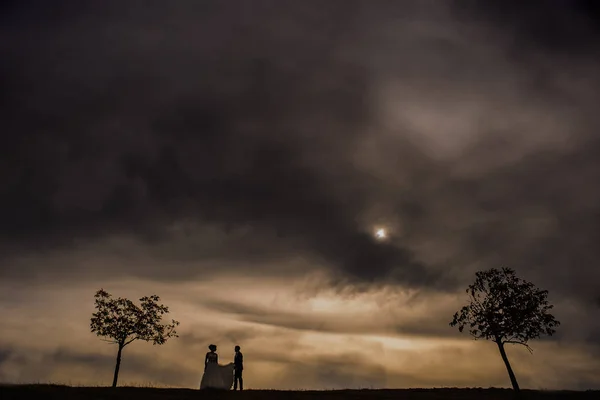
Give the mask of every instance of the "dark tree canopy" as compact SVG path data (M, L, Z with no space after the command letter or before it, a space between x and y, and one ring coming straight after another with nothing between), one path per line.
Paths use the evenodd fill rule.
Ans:
M91 331L102 337L108 338L110 342L124 346L136 340L150 341L159 345L163 344L171 337L178 337L175 328L180 322L172 320L170 324L161 324L162 316L169 312L168 307L157 303L161 299L155 295L140 298L140 308L129 299L119 297L115 299L101 288L95 295L95 306L97 310L91 317Z
M532 283L521 279L515 275L515 271L509 268L493 269L477 272L475 281L466 291L469 296L469 303L456 313L450 325L457 326L461 333L466 326L474 339L485 339L500 343L522 344L531 351L528 345L529 340L538 338L542 335L552 336L560 323L549 311L554 307L547 301L548 291L539 289Z

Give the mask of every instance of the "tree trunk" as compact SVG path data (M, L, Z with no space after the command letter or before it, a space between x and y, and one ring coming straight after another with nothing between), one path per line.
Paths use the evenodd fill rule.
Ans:
M504 343L498 341L497 344L502 358L504 362L508 372L513 388L515 392L519 392L520 390L517 380L513 371L510 364L504 348Z
M113 381L112 386L113 388L117 386L118 376L120 367L122 350L124 346L120 343L118 345L118 350L116 362L116 366L115 367Z

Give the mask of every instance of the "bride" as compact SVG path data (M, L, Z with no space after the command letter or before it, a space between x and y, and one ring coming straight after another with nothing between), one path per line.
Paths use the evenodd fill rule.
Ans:
M226 365L219 365L218 362L217 346L212 343L209 347L210 351L206 354L205 361L205 367L200 386L200 389L205 389L209 388L229 390L233 383L233 374L234 364L230 363Z

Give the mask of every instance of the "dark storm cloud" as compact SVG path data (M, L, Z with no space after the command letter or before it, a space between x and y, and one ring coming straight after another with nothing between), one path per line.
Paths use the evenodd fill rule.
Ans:
M554 0L550 2L543 0L536 0L524 2L517 0L509 0L501 2L485 2L471 1L472 7L461 8L465 16L484 18L519 36L526 43L514 43L518 46L534 44L542 49L560 53L574 55L578 53L586 53L594 48L598 49L597 36L600 31L600 9L594 0Z
M598 292L592 283L598 254L600 193L594 184L599 176L596 103L593 50L596 42L582 40L597 32L586 17L563 1L545 5L545 24L527 25L540 15L500 6L439 6L429 2L256 2L103 3L95 6L78 2L26 2L14 5L2 28L3 90L0 207L2 253L8 257L59 246L68 250L75 238L82 240L132 233L154 245L173 239L166 227L175 222L216 223L226 230L244 227L269 246L237 247L224 252L220 257L244 259L258 251L264 260L294 253L332 265L341 277L371 281L389 278L406 284L452 286L478 268L507 263L559 291L591 299ZM438 116L465 91L479 94L474 105L480 125L475 140L465 145L454 159L441 159L410 138L412 133L423 137L425 129L398 122L391 136L380 136L377 118L375 81L384 86L393 78L408 85L398 90L416 94L398 106L398 113L412 104L419 106L411 116L421 124L436 123L439 135L433 141L444 142L448 126ZM518 145L548 128L541 116L562 114L571 127L563 149L533 146L520 153ZM378 219L397 218L402 226L388 243L375 243L364 215L380 205L390 212L377 214ZM382 150L370 160L375 170L366 170L356 160L371 136ZM531 114L537 131L521 132L511 119ZM567 61L560 52L577 42L576 58ZM458 40L464 26L476 28L465 41ZM515 89L503 83L506 76L519 76ZM496 127L490 120L504 120L506 126ZM486 62L490 53L498 63ZM432 113L418 116L428 106ZM549 37L543 31L562 32Z
M356 11L351 2L331 2L317 10L310 6L291 6L286 9L268 1L251 8L229 4L156 6L137 10L131 2L128 6L105 5L97 9L43 5L13 11L16 22L4 28L8 108L4 109L5 129L3 171L2 231L6 252L29 251L27 244L46 247L67 244L73 236L81 238L132 231L149 240L165 239L164 226L178 220L197 219L232 226L268 227L284 238L289 237L300 252L310 250L351 275L369 279L387 274L395 266L409 271L401 277L407 282L422 283L430 278L404 247L377 243L355 220L369 196L362 190L369 178L352 169L352 163L345 155L367 122L365 71L336 57L338 48L352 41Z

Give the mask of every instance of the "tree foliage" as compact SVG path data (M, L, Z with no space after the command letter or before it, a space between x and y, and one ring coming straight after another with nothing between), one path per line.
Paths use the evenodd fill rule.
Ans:
M125 298L114 298L101 288L95 295L95 307L97 311L91 317L91 331L98 336L108 338L109 342L125 346L136 340L152 341L156 345L163 345L170 337L178 337L175 327L179 325L178 321L172 320L170 324L161 324L162 316L170 311L167 307L158 303L160 296L153 295L140 298L141 305L139 307L130 300Z
M468 287L469 303L454 315L451 326L457 326L461 333L466 326L473 338L490 340L500 343L520 344L531 350L528 344L529 340L538 338L542 335L552 336L560 324L549 311L554 307L547 300L548 290L541 290L532 283L521 279L516 276L515 271L509 268L493 269L477 272L475 282Z

